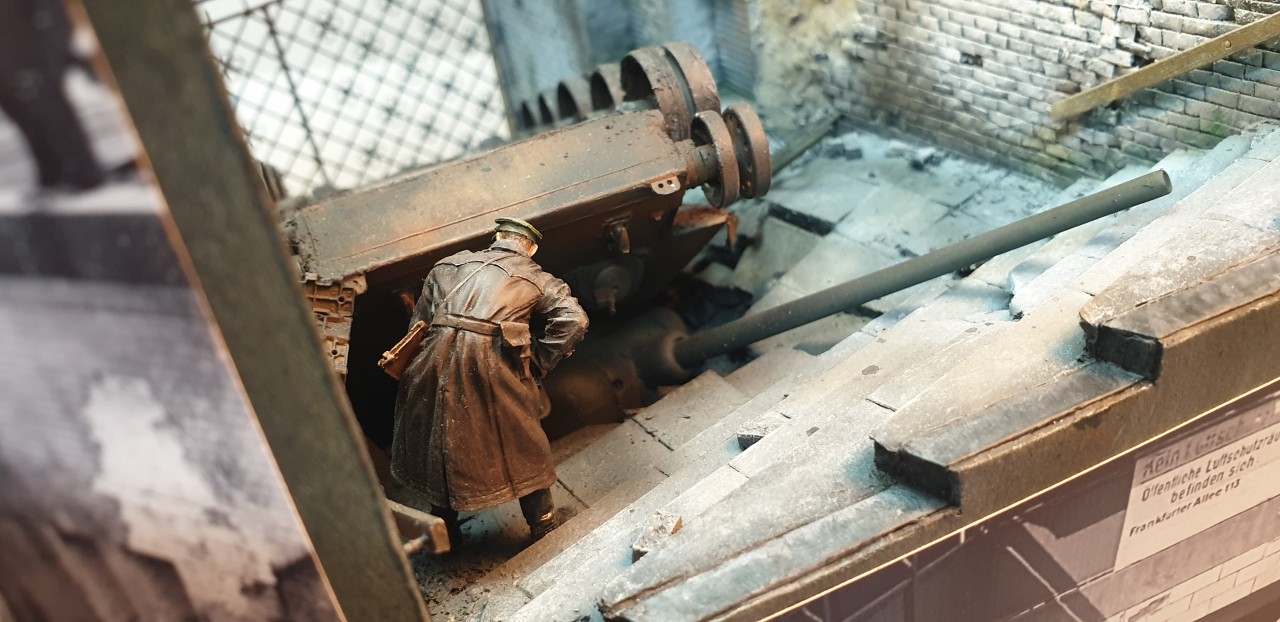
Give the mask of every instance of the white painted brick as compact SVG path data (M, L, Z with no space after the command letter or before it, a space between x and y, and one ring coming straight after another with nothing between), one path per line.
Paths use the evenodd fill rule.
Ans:
M1188 595L1176 601L1168 602L1156 612L1152 615L1144 619L1143 622L1164 622L1182 614L1189 610L1192 597Z
M1256 547L1228 561L1223 565L1222 576L1234 574L1243 568L1261 560L1268 545L1264 544Z
M1259 589L1264 586L1280 581L1280 564L1275 564L1271 570L1255 578L1255 588Z
M1142 9L1123 7L1119 7L1116 14L1116 21L1126 23L1142 25L1147 25L1150 20L1151 11Z
M1170 599L1176 601L1192 595L1201 589L1217 582L1221 576L1221 567L1215 567L1173 588L1170 592Z
M1280 564L1280 554L1265 557L1240 569L1237 575L1237 583L1265 576L1269 576Z
M1237 585L1212 599L1210 609L1215 611L1239 600L1252 593L1254 580L1251 579Z
M1204 602L1194 605L1186 611L1171 618L1166 622L1195 622L1201 620L1210 610L1210 602Z
M1198 605L1202 603L1208 603L1214 598L1236 587L1235 584L1235 575L1226 575L1215 582L1199 589L1192 596L1192 605Z

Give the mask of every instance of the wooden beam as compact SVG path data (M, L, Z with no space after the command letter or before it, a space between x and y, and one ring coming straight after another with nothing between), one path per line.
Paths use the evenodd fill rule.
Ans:
M283 243L278 218L244 142L191 0L85 0L84 4L187 253L245 393L250 402L346 620L425 620L429 617L398 537L352 410L320 344L311 312L306 306L296 270Z
M1111 80L1098 86L1067 98L1054 104L1050 113L1055 121L1069 119L1202 67L1270 40L1280 37L1280 12L1220 36L1195 47L1158 61L1131 73Z

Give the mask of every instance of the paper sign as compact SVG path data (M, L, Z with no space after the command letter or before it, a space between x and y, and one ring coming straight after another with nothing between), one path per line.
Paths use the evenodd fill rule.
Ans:
M1117 570L1149 556L1277 495L1280 491L1275 484L1280 478L1280 415L1274 402L1268 402L1235 415L1206 430L1138 456L1115 565Z

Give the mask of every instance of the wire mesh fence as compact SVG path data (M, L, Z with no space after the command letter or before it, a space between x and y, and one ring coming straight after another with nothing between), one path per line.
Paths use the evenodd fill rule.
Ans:
M506 138L509 133L497 74L480 0L195 0L205 21L212 51L223 72L235 111L256 157L280 171L291 194L326 187L344 189L383 179L405 170L455 157L489 140Z

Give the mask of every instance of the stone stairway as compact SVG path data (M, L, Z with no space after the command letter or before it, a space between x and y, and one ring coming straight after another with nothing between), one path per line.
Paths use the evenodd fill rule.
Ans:
M1140 375L1086 355L1080 314L1106 315L1153 296L1190 276L1207 276L1274 246L1280 217L1275 146L1280 143L1280 132L1267 135L1228 139L1208 153L1175 153L1161 163L1175 179L1175 194L1041 245L1016 263L991 264L878 334L877 339L834 366L828 378L804 383L771 410L790 420L729 463L748 478L737 489L696 517L665 548L638 561L601 590L598 605L612 617L629 620L705 619L764 592L772 585L828 564L882 535L941 511L946 502L977 513L999 508L1008 498L1009 479L994 482L980 469L962 485L949 484L937 468L955 464L1042 423L1031 419L1057 412L1026 396L1065 382L1071 399L1107 394L1141 380ZM1123 295L1106 288L1124 278ZM1142 171L1124 171L1110 184ZM1158 262L1149 276L1143 262ZM1168 270L1176 261L1193 264Z
M835 346L815 356L787 347L763 350L763 357L723 378L709 371L621 425L584 430L556 444L564 454L559 482L582 508L567 524L474 583L444 608L488 620L572 620L608 617L629 620L707 619L727 611L735 604L766 593L778 582L813 571L888 533L959 505L967 511L984 511L1004 491L981 480L960 492L942 471L1034 426L1051 410L1041 403L1014 409L1009 404L1069 382L1074 396L1110 392L1140 381L1142 375L1086 355L1080 309L1108 318L1189 274L1208 275L1276 243L1280 216L1274 197L1248 194L1258 183L1274 194L1280 134L1261 129L1256 136L1231 137L1209 152L1176 152L1158 164L1174 179L1174 194L992 260L964 278L944 279L886 302L882 315L823 329ZM683 528L633 563L631 546L658 511L680 516ZM839 228L865 216L825 208L811 215L828 219L827 244L811 244L809 255L820 256L859 240ZM770 277L760 307L817 289L785 270ZM1038 206L1047 208L1144 173L1147 168L1134 166L1099 184L1081 181ZM769 207L757 231L789 225ZM738 270L759 273L764 258L747 255ZM1003 404L1002 416L976 417ZM790 343L818 342L811 332ZM985 190L978 188L941 218ZM900 194L892 187L873 190L886 196ZM1204 236L1179 235L1190 227Z

